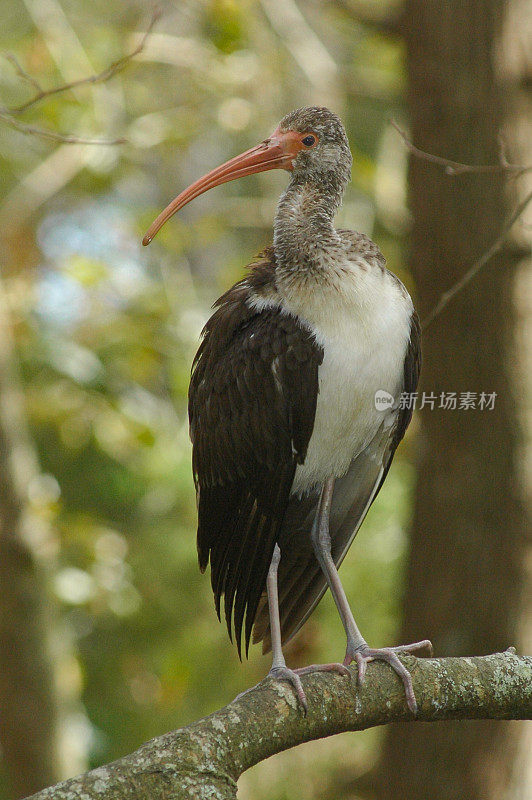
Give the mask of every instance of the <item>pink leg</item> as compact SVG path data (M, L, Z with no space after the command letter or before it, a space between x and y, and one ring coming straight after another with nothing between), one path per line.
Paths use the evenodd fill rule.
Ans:
M294 670L287 667L282 650L277 581L278 567L281 555L278 545L276 544L267 578L267 589L269 608L270 624L272 647L272 666L268 676L278 680L288 680L294 688L306 715L308 708L306 696L299 676L317 671L334 672L350 677L350 672L345 665L338 663L334 663L318 665L312 665Z
M332 478L325 482L311 536L316 556L325 574L345 629L347 638L347 644L344 665L350 664L353 660L357 663L359 684L363 683L367 665L371 660L382 660L388 663L401 679L404 686L408 706L413 714L417 714L417 705L413 689L411 675L399 659L397 653L410 652L426 649L432 654L432 646L429 640L407 645L391 648L374 649L369 647L359 630L356 624L331 553L331 542L329 530L329 517L334 487L334 479Z

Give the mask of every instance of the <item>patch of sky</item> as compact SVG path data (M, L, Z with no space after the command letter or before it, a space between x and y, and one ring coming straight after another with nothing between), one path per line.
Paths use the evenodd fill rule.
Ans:
M86 313L83 288L71 278L55 271L43 269L37 284L37 312L48 320L62 326L68 326L82 319Z
M72 208L53 211L42 222L36 235L43 256L38 283L37 313L46 318L47 322L63 327L71 327L88 315L89 292L98 292L105 306L123 307L146 286L151 279L144 267L145 261L131 215L116 197L108 196L89 203L85 202Z

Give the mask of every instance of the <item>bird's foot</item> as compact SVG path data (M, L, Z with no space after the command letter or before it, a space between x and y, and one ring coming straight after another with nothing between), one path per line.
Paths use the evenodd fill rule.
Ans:
M293 670L285 666L272 667L267 677L277 680L286 680L291 683L304 710L305 716L308 711L308 704L304 690L301 681L300 676L317 672L335 672L341 675L350 677L351 674L346 665L336 662L324 664L315 664Z
M370 661L379 660L384 661L390 665L403 682L408 706L413 714L417 714L417 705L410 672L399 659L398 654L415 652L423 650L428 650L429 655L432 656L433 650L431 642L427 639L415 643L386 648L370 648L365 642L357 647L351 646L349 640L343 665L351 664L352 660L356 662L358 670L358 684L360 685L364 682L367 666Z

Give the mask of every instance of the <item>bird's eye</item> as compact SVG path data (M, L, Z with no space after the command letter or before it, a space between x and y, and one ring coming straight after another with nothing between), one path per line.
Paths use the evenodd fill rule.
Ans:
M306 146L307 147L312 147L316 142L316 137L312 135L307 135L301 140L302 144Z

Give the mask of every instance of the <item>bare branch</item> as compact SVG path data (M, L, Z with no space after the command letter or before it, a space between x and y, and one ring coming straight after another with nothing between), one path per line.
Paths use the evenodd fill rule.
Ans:
M19 75L25 80L31 82L38 91L32 98L19 106L7 108L7 112L12 115L18 115L42 100L84 85L102 83L107 81L116 74L124 69L134 57L141 53L154 26L161 16L161 9L156 7L153 12L149 25L138 45L133 50L116 61L99 73L67 83L47 90L43 89L34 78L24 71L14 56L6 53L6 57L14 64Z
M442 294L437 304L425 318L422 323L423 330L426 330L434 320L460 291L467 286L485 265L502 247L512 227L516 223L532 200L532 193L530 191L509 216L504 224L500 234L486 251L482 255L464 274L461 279L452 286L449 290Z
M108 765L35 794L31 800L102 800L133 800L143 796L157 800L171 797L175 800L236 800L236 780L244 771L272 755L307 741L347 731L356 731L391 722L412 720L400 681L386 664L372 662L362 688L355 687L356 668L352 669L352 680L329 673L315 673L304 678L310 713L305 717L290 684L269 679L242 695L224 708L189 726L153 739L134 753ZM512 648L505 653L473 658L417 659L411 656L404 659L412 674L416 696L419 700L418 721L433 721L451 719L526 719L532 717L532 657L519 657Z
M14 54L10 53L7 53L3 56L11 63L12 63L18 76L26 82L30 83L33 87L39 93L44 91L36 78L25 71L18 60Z
M490 173L513 173L515 177L532 170L532 165L517 165L508 163L504 151L504 143L500 141L500 160L499 164L493 165L473 165L459 162L432 154L422 150L414 145L408 138L405 132L400 127L392 118L391 123L403 140L408 150L416 157L443 167L446 173L451 176L455 176L466 173L473 173L477 174Z
M128 141L123 137L110 140L81 137L74 134L64 134L36 126L22 123L16 117L41 101L84 85L102 83L107 81L127 66L132 59L141 53L154 26L161 16L161 9L157 6L153 11L151 19L146 31L135 48L129 53L114 62L101 72L49 89L43 89L37 80L25 71L13 54L5 54L5 58L11 62L20 78L29 83L36 89L36 94L26 102L16 107L0 107L0 120L24 135L31 135L49 141L70 144L105 145L118 145Z
M414 145L396 122L392 119L391 124L400 135L409 151L417 158L442 166L448 175L455 176L466 173L480 174L507 173L512 177L517 177L532 170L532 165L518 165L509 163L506 156L504 141L499 136L499 165L472 165L444 158L424 151ZM517 206L508 217L503 226L500 234L491 245L450 289L442 294L438 302L422 322L422 328L426 330L455 296L470 283L485 265L502 247L513 225L517 222L532 200L532 191Z
M63 134L46 129L22 123L15 118L8 112L4 109L0 107L0 119L11 127L26 135L30 135L50 141L71 144L104 145L116 145L125 143L127 141L123 136L112 140L87 138L81 137L71 134Z

